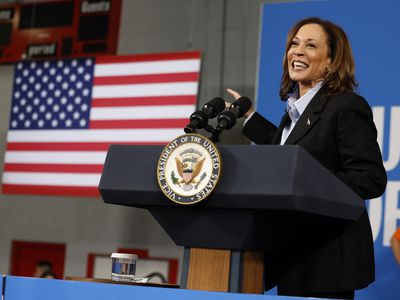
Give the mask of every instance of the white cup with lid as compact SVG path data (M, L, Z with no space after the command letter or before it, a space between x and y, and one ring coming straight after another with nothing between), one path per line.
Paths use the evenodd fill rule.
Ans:
M112 268L111 279L115 281L132 281L135 279L136 265L138 258L136 254L114 253L113 252L111 256L112 260Z

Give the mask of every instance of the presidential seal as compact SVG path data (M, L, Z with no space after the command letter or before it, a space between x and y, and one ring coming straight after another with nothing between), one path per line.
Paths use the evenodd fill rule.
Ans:
M171 200L179 204L190 205L202 201L212 192L217 185L221 170L221 158L217 148L209 139L197 134L186 134L176 138L167 145L163 150L160 156L157 167L157 176L159 185L163 193Z

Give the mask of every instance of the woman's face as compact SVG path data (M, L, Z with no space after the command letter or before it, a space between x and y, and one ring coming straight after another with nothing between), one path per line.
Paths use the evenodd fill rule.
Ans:
M299 83L300 88L305 87L311 88L316 84L323 79L326 73L327 67L331 62L328 54L327 35L321 26L317 24L306 24L300 28L293 38L290 45L287 55L288 65L288 70L290 79Z

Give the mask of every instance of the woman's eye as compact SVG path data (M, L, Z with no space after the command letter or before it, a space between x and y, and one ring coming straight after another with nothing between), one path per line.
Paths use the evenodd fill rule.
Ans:
M307 46L310 48L316 48L316 45L314 44L308 44Z
M298 44L298 42L294 41L293 40L290 44L290 46L297 46Z

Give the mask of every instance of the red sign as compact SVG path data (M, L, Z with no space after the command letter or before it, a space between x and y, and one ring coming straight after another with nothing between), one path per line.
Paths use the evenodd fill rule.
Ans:
M94 56L100 54L115 54L117 49L121 4L122 0L64 0L60 1L44 1L4 4L0 5L0 63L11 63L22 59L45 58L66 58L71 57Z

